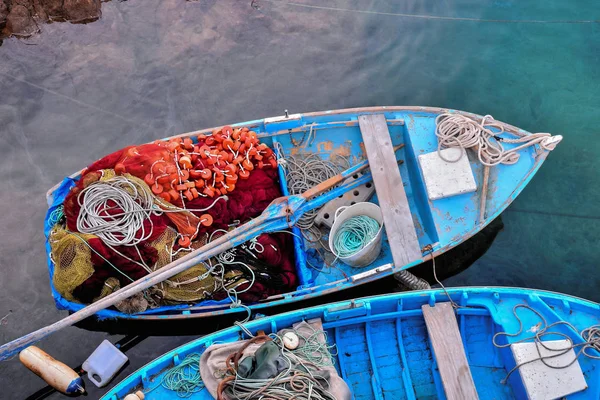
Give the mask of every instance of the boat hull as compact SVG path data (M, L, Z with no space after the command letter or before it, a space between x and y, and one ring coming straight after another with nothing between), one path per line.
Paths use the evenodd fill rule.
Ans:
M449 302L448 296L461 307L456 310L458 325L475 385L480 397L502 399L525 398L523 383L518 372L512 375L507 384L500 383L514 365L509 347L501 349L493 345L492 338L498 332L518 332L519 322L512 310L517 305L526 305L536 310L548 323L566 321L579 331L600 323L600 307L597 303L558 293L527 289L470 287L449 289L447 294L442 290L419 291L370 297L324 305L259 319L246 323L245 327L254 334L260 330L270 334L300 321L320 317L331 344L337 344L337 354L334 358L337 370L350 386L356 398L371 399L422 398L444 398L444 392L423 317L421 306ZM244 336L241 329L235 326L201 338L175 349L151 362L125 379L105 395L103 399L117 400L134 391L157 387L146 395L148 399L172 399L178 395L157 385L163 375L173 363L176 356L179 361L188 354L202 352L212 343L233 342ZM599 398L600 392L600 374L596 360L581 356L578 361L586 381L587 389L569 396L569 399ZM519 314L525 328L523 334L506 339L511 343L532 335L530 328L537 326L540 320L535 314L520 310ZM565 325L559 325L551 329L565 334L576 343L581 343L581 336ZM203 390L192 398L211 399L210 395ZM590 354L600 355L591 350Z
M451 112L467 116L476 120L481 120L481 116L460 111L426 107L372 107L292 115L240 123L232 126L245 126L258 131L260 139L271 144L282 143L291 154L299 150L291 145L293 135L304 136L309 129L315 131L316 139L311 147L300 150L317 152L323 149L330 152L338 152L364 158L357 116L378 113L385 115L392 140L405 145L399 154L404 162L399 166L410 205L423 257L404 265L394 266L391 259L390 243L385 239L380 257L367 268L359 269L343 265L331 270L329 274L317 273L309 267L304 242L294 237L295 245L296 267L301 284L296 291L270 297L263 301L249 306L253 312L268 308L306 300L341 291L390 276L402 269L408 269L437 257L475 235L505 210L532 178L544 161L548 153L532 147L523 154L517 164L508 166L502 165L496 167L487 189L486 211L484 219L480 218L481 190L451 198L432 201L428 200L417 160L418 155L436 150L435 117L441 113ZM155 319L185 319L237 313L241 311L223 302L209 304L205 303L194 305L185 304L162 307L135 314L127 314L114 310L103 310L97 314L98 318ZM48 192L49 214L62 203L65 193L78 177L80 173L76 173ZM52 287L54 297L58 308L75 312L85 305L66 300ZM483 167L473 160L471 166L479 187L482 187ZM508 124L501 123L506 132L522 134L528 133ZM212 128L178 135L184 137L213 132ZM47 243L48 263L51 276L54 268ZM287 189L282 182L284 193Z

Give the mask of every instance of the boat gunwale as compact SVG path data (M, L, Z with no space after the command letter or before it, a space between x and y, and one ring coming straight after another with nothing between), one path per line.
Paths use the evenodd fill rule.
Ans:
M474 118L478 121L482 120L484 116L465 111L447 108L423 106L374 106L370 107L362 107L303 113L298 114L304 117L316 117L330 115L366 113L371 113L383 111L392 112L406 111L409 112L427 112L436 114L449 113L456 113ZM179 134L155 140L167 140L180 137L185 137L202 134L209 133L224 126L223 125ZM529 132L505 122L494 120L497 123L503 126L505 131L515 133L524 133L531 134ZM239 126L254 127L264 123L265 118L261 119L238 123L233 124ZM45 193L47 200L59 186L62 182L58 182ZM82 169L68 176L73 179L81 175L85 168ZM258 135L262 137L269 137L274 133ZM282 119L286 116L280 116Z

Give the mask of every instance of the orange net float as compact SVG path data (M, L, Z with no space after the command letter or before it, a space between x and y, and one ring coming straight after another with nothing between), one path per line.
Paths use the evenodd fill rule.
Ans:
M190 175L188 170L182 169L184 170L179 170L178 175L183 181L188 180Z
M225 180L225 176L221 173L219 172L215 172L214 177L215 181L218 182L223 182Z
M211 178L212 177L212 173L210 169L207 168L202 171L201 178L206 180Z
M215 190L214 188L210 186L205 186L203 190L203 194L208 195L206 196L213 198L215 194Z
M200 153L200 157L203 159L206 159L211 150L209 146L205 144L201 146L198 152Z
M172 196L171 198L170 192L166 192L162 191L164 192L158 194L161 198L168 202L171 202L172 200Z
M233 134L233 130L231 126L227 125L221 129L222 133L228 137L229 137Z
M172 174L178 173L177 172L177 168L174 164L171 164L167 165L165 173Z
M164 174L166 171L167 162L163 159L159 159L154 162L151 167L151 173L154 174Z
M184 138L183 143L184 147L189 150L194 148L194 146L193 142L191 138Z
M254 167L253 163L246 159L242 163L242 167L245 169L250 171L254 169Z
M213 223L213 217L209 214L202 214L200 217L200 222L203 226L207 227L212 225Z
M228 175L234 175L237 173L238 169L237 165L233 164L227 164L224 169Z
M179 165L183 168L190 169L192 166L191 158L188 156L183 156L179 158Z
M234 185L237 183L238 179L238 175L236 174L234 175L232 175L226 176L225 183L228 185Z
M181 183L183 184L178 184L174 187L176 191L181 192L187 190L188 188L185 184Z
M232 134L232 138L237 141L239 140L241 133L241 129L237 128L233 130Z
M163 186L157 183L156 183L150 187L153 193L158 195L159 194L163 192Z
M177 201L179 198L180 197L179 194L176 190L172 189L168 191L169 196L170 194L171 200L172 201Z
M224 149L232 151L234 151L234 142L232 139L228 138L224 140L222 144L223 148Z
M156 181L152 175L153 174L146 174L146 176L144 178L144 182L150 186L154 185Z
M239 178L240 178L244 180L249 178L250 174L250 172L246 170L242 169L238 174Z
M178 244L182 247L187 248L191 245L191 241L190 237L186 236L182 236L178 241Z
M185 190L184 194L185 198L189 201L193 200L194 197L193 196L190 190L188 189L186 190Z
M198 189L200 189L204 187L205 185L205 181L203 179L199 179L195 181L195 187Z

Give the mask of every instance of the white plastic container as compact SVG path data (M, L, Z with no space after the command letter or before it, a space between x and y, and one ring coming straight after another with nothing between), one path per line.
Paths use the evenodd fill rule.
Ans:
M107 385L121 368L128 360L127 356L124 354L108 340L104 340L88 358L82 365L83 370L87 371L88 378L98 387L103 387Z
M366 266L372 263L378 256L381 251L382 245L383 217L380 207L373 203L367 202L362 202L346 207L340 207L336 212L335 221L329 234L329 246L333 253L337 258L333 244L335 236L341 225L347 220L353 217L363 215L373 218L379 223L380 227L375 237L370 242L366 244L364 248L352 255L347 257L339 257L339 260L349 265L357 268Z

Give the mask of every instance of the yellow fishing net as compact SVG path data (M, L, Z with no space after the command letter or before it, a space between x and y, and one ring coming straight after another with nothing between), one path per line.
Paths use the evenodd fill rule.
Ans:
M55 267L52 279L56 290L68 301L77 301L72 292L94 274L94 268L91 259L92 249L86 244L89 240L98 236L71 232L61 224L56 224L49 237ZM221 278L208 273L205 263L200 263L178 274L137 296L132 297L117 305L118 309L125 312L140 312L159 303L165 304L182 303L194 303L207 298L222 287ZM158 260L151 269L155 271L188 254L187 250L173 251L174 247L180 233L185 235L193 227L197 226L198 218L190 212L176 207L153 195L145 182L129 174L121 175L135 182L154 197L154 203L164 210L180 210L182 211L166 213L176 225L178 230L168 227L154 242L143 244L158 250ZM94 301L98 300L121 288L118 278L110 277L104 284L99 295ZM87 186L97 181L106 181L117 176L113 170L103 170L101 174L89 174L85 176ZM229 271L224 276L227 288L240 284L241 272ZM192 242L191 249L196 250L206 244L207 237Z
M217 281L213 275L206 274L207 268L203 263L199 263L191 268L176 275L161 283L156 286L162 293L162 297L165 303L186 302L195 302L204 299L213 293L219 286ZM177 232L168 227L151 245L158 251L158 260L154 268L156 270L190 253L184 250L173 255L173 247L174 243L177 238ZM191 248L195 250L201 247L205 244L205 239L192 242Z
M52 251L52 255L54 263L54 272L52 278L54 286L59 293L69 301L76 301L73 295L73 291L86 280L91 277L94 272L94 268L91 261L91 250L87 243L89 239L96 238L96 236L88 234L73 233L65 229L61 224L56 224L50 234L49 241Z

